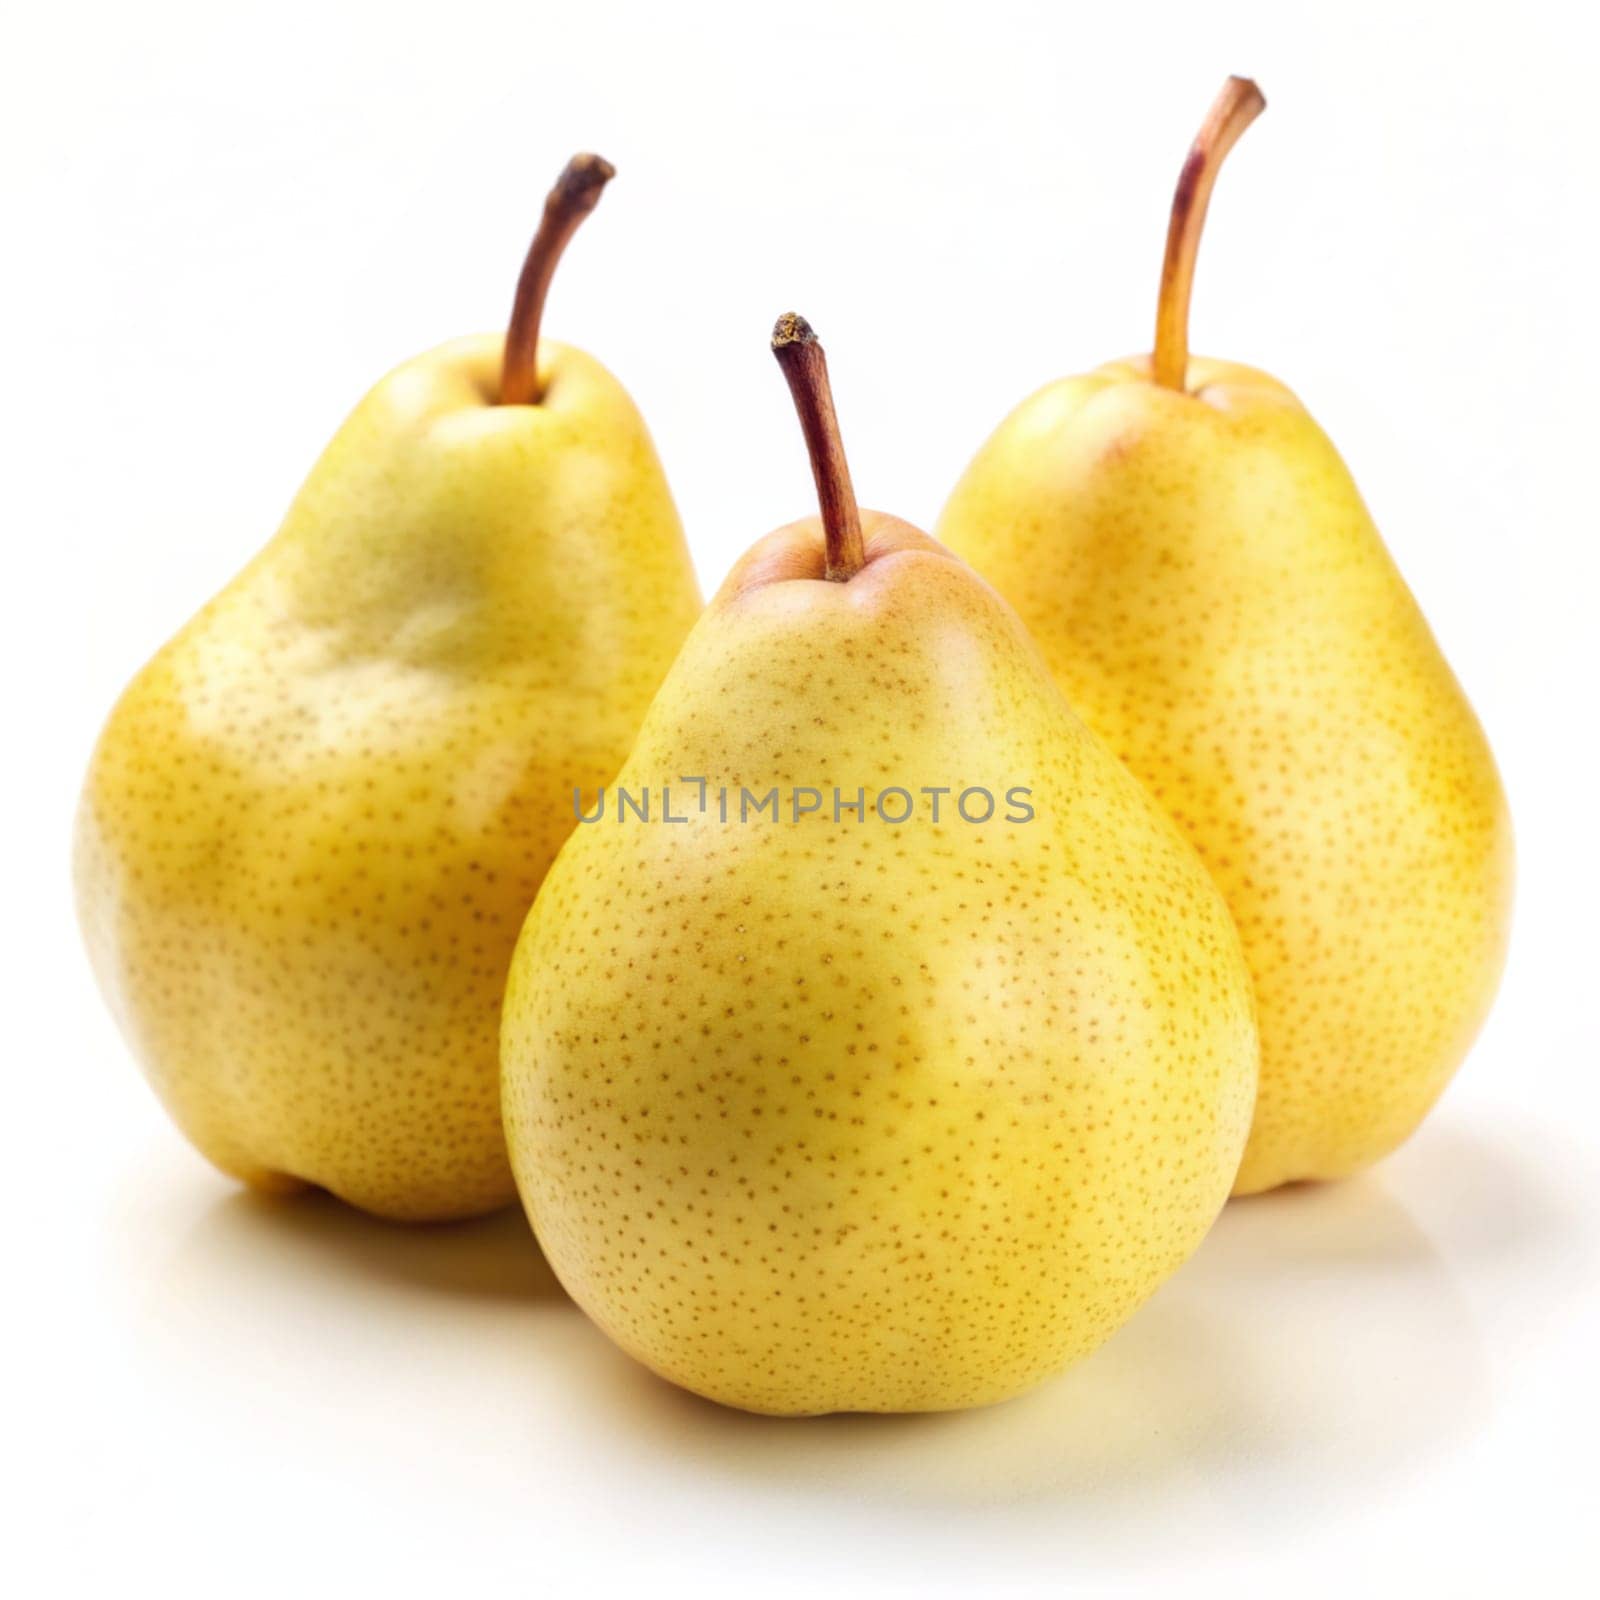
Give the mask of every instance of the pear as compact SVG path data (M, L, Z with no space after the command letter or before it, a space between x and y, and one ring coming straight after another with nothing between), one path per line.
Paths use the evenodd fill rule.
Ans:
M1015 614L960 561L902 520L856 509L818 343L792 315L773 335L807 433L824 516L781 528L748 551L698 623L652 707L613 794L568 841L534 904L512 963L504 1010L502 1099L521 1196L552 1266L575 1299L622 1348L669 1380L723 1403L768 1414L951 1409L1013 1396L1097 1346L1193 1251L1225 1200L1249 1123L1257 1063L1248 977L1232 920L1197 856L1136 782L1068 710Z
M1419 1124L1460 1062L1488 1011L1504 961L1511 899L1512 845L1506 802L1486 738L1332 444L1285 386L1251 367L1188 356L1187 317L1199 233L1220 162L1264 103L1253 83L1230 79L1184 166L1171 217L1153 357L1120 361L1040 389L1001 424L960 479L935 530L1017 606L1069 701L1171 812L1205 859L1236 917L1254 979L1263 1057L1256 1118L1236 1185L1240 1193L1352 1173L1395 1149Z
M575 157L552 192L523 273L510 333L455 341L399 367L366 396L325 450L272 542L147 665L116 706L94 752L76 826L76 880L82 929L103 991L160 1097L190 1140L222 1170L263 1189L318 1185L384 1218L443 1219L488 1211L514 1198L498 1107L498 1018L505 973L528 904L574 821L571 791L609 783L700 606L681 527L644 423L616 379L584 352L537 339L545 292L557 257L613 170L596 156Z

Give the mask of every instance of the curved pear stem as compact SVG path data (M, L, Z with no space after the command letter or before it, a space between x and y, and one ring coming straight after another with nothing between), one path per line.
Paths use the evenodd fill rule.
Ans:
M527 253L518 281L504 352L500 388L500 404L535 404L541 397L537 373L537 353L540 326L549 286L562 254L581 223L594 208L606 183L616 174L613 166L598 155L581 152L570 159L546 199L541 221Z
M825 578L831 581L848 581L866 565L859 515L832 397L824 350L809 323L792 312L777 318L770 345L789 386L809 454L823 522L826 552Z
M1224 159L1247 127L1265 109L1266 101L1253 81L1231 76L1217 97L1189 153L1174 193L1161 277L1152 368L1156 384L1181 391L1186 385L1188 361L1188 320L1196 258L1211 193Z

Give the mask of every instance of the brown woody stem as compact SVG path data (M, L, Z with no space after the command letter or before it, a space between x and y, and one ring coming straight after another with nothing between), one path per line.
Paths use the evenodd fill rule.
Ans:
M541 397L537 371L538 338L546 297L556 268L567 245L586 216L593 210L606 183L614 176L615 169L599 155L580 153L569 161L547 197L540 225L529 247L518 282L504 350L500 391L500 404L535 404Z
M804 435L818 495L826 547L825 577L831 581L847 581L864 568L865 556L858 511L832 397L824 350L809 324L795 313L784 313L775 324L770 344L789 386Z
M1174 193L1161 278L1152 369L1155 383L1181 391L1186 385L1188 362L1188 320L1196 258L1211 193L1223 161L1240 136L1267 104L1253 81L1231 76L1217 97L1189 153Z

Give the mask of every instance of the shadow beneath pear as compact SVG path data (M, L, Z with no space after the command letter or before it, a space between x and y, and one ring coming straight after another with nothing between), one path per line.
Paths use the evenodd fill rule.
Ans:
M252 1427L263 1372L306 1405L367 1395L379 1428L392 1381L447 1396L463 1453L506 1428L535 1460L553 1438L590 1432L605 1448L575 1453L566 1470L730 1486L742 1497L810 1505L826 1525L858 1523L865 1531L903 1519L934 1558L953 1557L981 1526L990 1568L1045 1545L1077 1569L1136 1568L1156 1554L1246 1540L1267 1544L1374 1494L1385 1480L1419 1470L1480 1427L1490 1399L1477 1306L1487 1319L1503 1301L1544 1317L1554 1282L1575 1280L1594 1243L1584 1221L1582 1164L1552 1150L1546 1130L1440 1124L1371 1173L1344 1183L1289 1189L1230 1204L1196 1255L1101 1351L1033 1393L983 1411L907 1417L762 1418L722 1408L660 1381L609 1344L566 1299L517 1208L472 1223L416 1228L379 1223L321 1194L278 1200L234 1191L210 1204L147 1284L144 1330L213 1372L219 1402Z
M1499 1293L1513 1293L1536 1278L1545 1285L1582 1283L1600 1256L1592 1203L1591 1155L1584 1146L1547 1126L1489 1125L1447 1121L1429 1125L1380 1167L1388 1184L1416 1210L1446 1245L1453 1265Z
M246 1260L259 1272L281 1267L349 1284L354 1280L470 1300L522 1302L568 1301L520 1209L516 1204L484 1217L454 1223L398 1224L374 1218L321 1191L307 1190L280 1197L241 1188L227 1195L203 1214L189 1238L185 1254L194 1269L214 1266L222 1277L234 1276Z
M128 1283L128 1335L141 1351L147 1386L200 1441L189 1448L248 1452L295 1464L311 1440L317 1456L303 1467L351 1482L372 1469L374 1456L419 1463L448 1482L475 1482L484 1454L506 1458L505 1492L516 1493L518 1453L529 1440L528 1424L563 1402L561 1387L581 1387L605 1344L561 1289L518 1207L462 1223L412 1226L381 1222L320 1193L275 1197L214 1187L197 1207L192 1190L172 1191L158 1204L175 1227L152 1245Z

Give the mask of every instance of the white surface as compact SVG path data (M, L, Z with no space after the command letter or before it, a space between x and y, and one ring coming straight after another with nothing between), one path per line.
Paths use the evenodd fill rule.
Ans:
M343 1577L375 1593L649 1591L1115 1589L1388 1593L1506 1578L1575 1593L1594 1570L1600 1055L1595 1017L1595 393L1596 105L1572 7L1229 6L807 5L782 21L764 6L179 6L153 0L8 14L0 71L6 557L7 1142L6 1513L0 1579L11 1592L322 1593ZM458 1232L391 1231L326 1205L275 1209L234 1192L171 1132L106 1019L77 947L67 891L68 818L96 726L134 668L258 547L339 418L385 367L450 334L500 324L544 188L571 149L600 148L622 173L560 273L547 327L608 360L651 419L709 589L754 536L809 509L807 467L765 336L778 310L803 310L824 335L862 498L927 524L969 453L1012 403L1047 378L1147 345L1166 202L1186 141L1226 71L1253 72L1272 104L1222 177L1196 287L1195 347L1263 364L1296 386L1343 450L1498 748L1518 825L1522 881L1511 965L1493 1021L1437 1115L1405 1151L1360 1182L1232 1207L1195 1259L1100 1355L1028 1399L962 1418L776 1424L716 1411L633 1369L550 1287L515 1215Z

